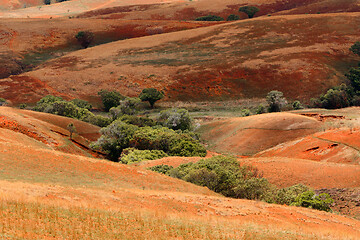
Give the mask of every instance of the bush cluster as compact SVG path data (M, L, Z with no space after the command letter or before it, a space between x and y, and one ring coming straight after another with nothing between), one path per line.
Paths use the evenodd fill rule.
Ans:
M92 106L86 101L78 99L75 99L71 101L67 101L59 97L51 95L47 95L38 101L36 105L32 110L43 112L54 114L81 120L102 127L104 127L111 123L111 119L101 116L95 115L91 112Z
M209 16L204 16L196 18L195 21L224 21L224 18L220 17L221 16L211 15L207 15Z
M352 88L347 86L344 84L341 85L330 89L324 94L320 95L320 97L318 98L312 98L311 101L311 107L323 108L330 109L335 109L342 108L350 106L354 104L353 100L356 99L354 95L354 92Z
M150 126L141 127L123 122L121 119L117 119L108 126L101 129L102 136L92 145L94 148L102 150L107 154L109 159L113 161L118 161L121 154L125 148L133 147L139 150L160 150L169 155L176 156L206 156L206 149L198 140L193 138L190 134L181 131L177 131L164 127L159 126L149 127Z
M254 200L262 200L271 203L283 204L306 207L310 207L316 209L326 211L331 211L330 207L333 201L328 195L316 195L306 186L299 184L287 188L279 189L267 181L258 170L259 169L249 166L241 166L235 158L222 156L216 156L211 158L203 159L195 163L189 163L183 164L175 168L167 165L160 165L149 168L151 170L190 182L201 186L208 187L209 189L228 197L249 199Z

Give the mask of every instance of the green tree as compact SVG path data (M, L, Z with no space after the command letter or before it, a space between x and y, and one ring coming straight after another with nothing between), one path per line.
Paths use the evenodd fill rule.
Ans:
M79 31L75 37L79 43L80 43L82 47L87 48L92 42L94 38L94 34L92 32L88 31L80 31L80 33Z
M70 139L72 139L73 132L74 133L78 132L77 131L75 125L73 123L69 123L67 126L67 130L69 131L70 135Z
M253 18L256 13L260 11L260 9L254 6L244 6L239 8L239 12L243 12L247 14L249 18Z
M269 106L269 112L280 112L282 107L286 105L287 103L286 99L283 97L283 93L279 91L275 90L274 90L272 91L271 91L267 94L266 99Z
M127 124L119 120L116 120L106 127L100 130L101 135L99 139L95 142L91 144L92 148L101 150L105 152L110 160L115 161L119 161L119 157L123 150L124 149L129 147L129 143L131 139L134 134L138 129L138 127L134 125Z
M145 88L147 89L143 89L139 96L139 97L141 100L142 101L148 101L152 109L154 106L155 102L163 98L164 96L164 95L163 91L158 91L157 89L153 88Z

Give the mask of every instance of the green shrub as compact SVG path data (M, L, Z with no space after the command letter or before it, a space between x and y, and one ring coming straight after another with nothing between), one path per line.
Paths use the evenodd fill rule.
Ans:
M227 21L233 21L240 20L240 17L238 15L232 14L228 16L226 20Z
M280 189L277 191L274 201L278 204L283 204L290 205L294 203L296 198L301 194L310 190L309 187L306 186L301 184L297 184L286 188Z
M158 121L160 123L164 126L171 129L176 130L180 129L181 130L190 130L192 126L192 121L188 111L185 109L180 109L172 108L174 109L169 109L161 111L160 114Z
M250 116L251 114L250 110L248 109L242 109L241 112L241 116L246 117L246 116Z
M75 37L77 40L81 45L83 47L86 49L92 42L94 39L94 34L92 32L88 31L79 31L76 35ZM65 0L61 0L59 1L63 1ZM56 0L58 1L60 0Z
M353 45L351 46L349 50L353 52L355 54L360 55L360 42L358 41Z
M172 169L174 168L172 166L161 164L163 165L158 165L148 168L149 170L157 172L162 174L166 174Z
M137 125L135 126L142 127L149 126L151 127L156 125L156 122L153 120L151 118L132 115L122 115L122 116L118 118L120 120L128 124Z
M6 99L2 98L0 98L0 106L2 106L6 104Z
M87 122L94 125L101 127L105 127L111 124L112 120L110 118L99 115L98 115L91 114L84 118L83 117L83 121Z
M195 21L224 21L224 18L214 15L207 15L209 16L204 16L196 18Z
M300 101L297 100L292 103L292 108L295 110L303 109L303 107L300 102Z
M331 212L331 205L333 204L334 200L330 198L330 197L327 193L323 193L319 195L316 194L312 191L307 191L305 192L304 192L298 196L297 196L295 200L295 201L290 205L303 207L316 209L329 212L330 210Z
M262 114L266 112L266 111L265 107L261 104L257 107L256 112L256 114Z
M48 95L42 98L37 102L35 107L34 108L35 111L45 112L46 109L50 107L54 102L61 101L65 101L60 97L59 97L51 95Z
M183 156L187 157L196 156L205 157L207 153L205 148L204 146L200 144L195 140L191 138L185 138L175 142L175 141L171 144L169 154L175 156Z
M254 6L244 6L239 8L239 12L243 12L247 14L249 18L253 18L256 13L260 11L260 9Z
M21 105L20 103L18 107L21 109L26 109L27 108L27 104L23 103L21 103ZM0 99L0 101L1 101L1 100Z
M237 197L238 188L246 182L250 181L249 184L255 180L250 180L259 176L257 169L245 166L241 167L238 161L234 158L222 156L215 156L215 157L203 159L195 163L191 163L183 164L178 167L171 170L166 173L170 176L179 178L202 186L205 186L214 191L229 197ZM247 196L258 196L255 194L250 194Z
M144 161L153 160L154 160L169 156L164 151L160 150L140 150L133 148L127 148L122 151L122 153L120 157L120 162L127 164Z
M44 0L44 4L46 5L50 5L51 4L51 0Z
M92 105L87 101L80 99L74 99L70 101L75 105L80 108L84 108L90 110L92 109Z
M236 198L249 199L258 199L271 202L273 201L269 200L269 199L272 195L274 187L264 178L249 178L251 179L247 179L240 181L234 189L234 196L232 196Z
M102 90L98 92L98 94L101 98L102 102L104 106L104 109L107 113L112 107L116 107L120 104L120 100L122 100L125 98L118 92L116 91L112 91Z

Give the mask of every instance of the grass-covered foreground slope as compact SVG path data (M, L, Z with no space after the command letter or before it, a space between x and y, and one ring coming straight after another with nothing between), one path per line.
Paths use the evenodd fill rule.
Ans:
M168 100L204 100L263 97L270 91L276 89L283 92L287 98L307 101L323 92L330 87L345 81L344 73L348 71L349 67L357 65L357 58L350 53L349 48L359 37L359 13L340 13L336 14L305 15L265 17L179 32L115 42L68 54L43 64L35 70L11 79L4 79L2 85L15 85L19 96L23 96L24 89L21 83L34 81L44 83L46 89L53 89L59 94L75 97L81 96L89 98L96 95L99 89L117 89L125 95L136 96L146 87L154 87L164 91ZM36 95L40 88L34 88L27 96ZM3 90L2 95L10 94L7 90ZM19 102L26 100L20 97L15 100Z
M0 211L2 217L0 221L0 237L7 239L42 239L46 238L65 239L172 239L276 239L280 238L293 239L340 239L344 237L355 239L359 236L360 222L346 217L308 209L267 204L259 202L226 198L214 193L207 189L153 172L130 166L61 152L56 150L51 146L14 129L0 128ZM23 121L32 119L27 111L16 110L12 112L6 108L1 108L9 119L17 114L26 116ZM45 119L47 114L40 114L30 124L37 125L40 118ZM41 134L49 133L45 129L51 126L45 124Z

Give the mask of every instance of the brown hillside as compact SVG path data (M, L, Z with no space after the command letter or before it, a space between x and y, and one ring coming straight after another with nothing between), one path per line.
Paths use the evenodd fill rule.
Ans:
M113 18L130 19L148 19L171 20L195 20L197 17L209 15L218 15L225 19L231 14L235 14L239 15L241 19L246 19L248 15L238 12L239 7L247 5L257 6L260 10L254 17L270 14L276 15L285 14L300 14L323 13L346 12L356 12L360 11L359 5L360 1L356 0L349 1L345 0L275 0L226 0L222 1L216 0L199 0L187 2L161 4L137 5L110 7L89 11L79 15L79 17Z
M305 100L318 95L330 87L345 81L344 74L350 66L356 65L357 60L347 49L358 39L360 30L359 13L340 14L266 17L175 33L171 33L110 43L69 54L41 65L37 70L21 75L29 77L26 82L42 82L59 93L71 97L87 96L89 98L96 95L99 89L117 89L125 95L136 96L145 87L155 87L165 91L168 100L205 100L262 97L268 92L275 89L282 91L287 98ZM14 85L13 90L18 91L16 102L31 101L21 97L25 91L22 79L10 78L2 81L3 89L9 85ZM28 97L39 94L40 89L33 88L32 92L26 91ZM2 95L10 99L14 98L8 90L2 90Z
M92 46L114 41L138 37L189 29L212 25L215 23L197 22L161 21L114 20L92 19L71 19L63 18L61 19L3 19L0 28L0 64L0 78L5 78L31 69L41 63L47 60L62 56L67 53L82 49L74 36L80 31L90 31L94 33L94 40L91 45ZM20 79L24 85L37 85L33 88L44 88L44 93L47 87L36 81L30 81L28 82L24 79ZM14 76L12 81L4 84L15 85L13 88L15 96L16 83L17 79Z

